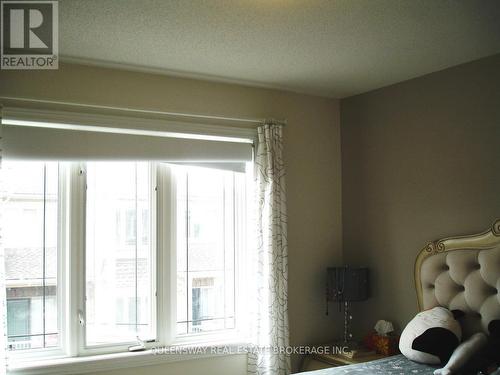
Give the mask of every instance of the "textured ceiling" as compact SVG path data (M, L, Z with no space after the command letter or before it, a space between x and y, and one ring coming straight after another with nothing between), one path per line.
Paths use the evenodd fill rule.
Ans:
M60 0L60 49L63 60L155 71L176 75L235 82L335 97L344 97L401 81L500 52L500 0L227 0Z

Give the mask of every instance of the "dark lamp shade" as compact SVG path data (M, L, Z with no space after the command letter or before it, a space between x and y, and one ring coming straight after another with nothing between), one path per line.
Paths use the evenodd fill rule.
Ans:
M327 301L332 302L341 302L345 301L350 302L359 301L363 301L369 298L369 272L368 268L332 267L327 269Z

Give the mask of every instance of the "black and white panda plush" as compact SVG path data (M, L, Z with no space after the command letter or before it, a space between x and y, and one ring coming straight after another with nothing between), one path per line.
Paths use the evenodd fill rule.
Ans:
M443 307L433 307L435 308L418 313L408 324L403 331L400 338L399 347L401 353L411 360L422 363L429 364L446 364L454 351L460 343L462 338L462 332L461 327L454 314L449 310Z

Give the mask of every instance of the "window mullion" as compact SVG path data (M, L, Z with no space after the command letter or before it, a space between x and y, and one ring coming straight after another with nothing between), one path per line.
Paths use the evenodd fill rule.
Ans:
M149 214L150 218L150 226L149 230L150 234L151 268L152 276L150 280L151 284L151 304L150 308L151 318L151 323L153 327L152 331L155 335L156 342L159 342L158 325L159 316L158 311L160 300L158 289L159 268L158 265L159 260L158 257L158 182L158 168L156 163L151 163L150 166L150 202L149 204L150 210Z
M77 356L83 351L85 343L84 335L85 331L83 324L80 320L84 312L85 292L84 241L85 243L85 200L86 180L85 165L78 163L72 163L69 169L69 192L68 196L69 206L69 220L68 224L69 230L69 247L67 265L68 271L69 269L67 294L68 302L68 319L66 336L67 340L67 351L69 356Z
M175 222L174 218L175 210L175 186L171 169L167 165L159 163L157 170L157 269L158 274L157 279L157 327L158 341L164 345L168 345L172 343L175 335L176 301L175 278L176 273L175 252Z

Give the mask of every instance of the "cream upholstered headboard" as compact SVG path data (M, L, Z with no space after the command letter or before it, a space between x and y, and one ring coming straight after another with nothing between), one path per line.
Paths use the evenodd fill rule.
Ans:
M439 305L451 310L458 309L463 311L465 315L462 326L465 338L478 331L488 332L488 325L492 320L500 318L500 220L496 220L491 229L483 233L475 235L447 238L429 243L418 255L415 264L415 279L418 302L420 310L425 310Z

